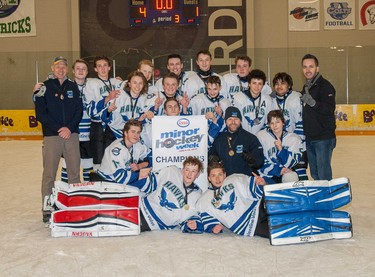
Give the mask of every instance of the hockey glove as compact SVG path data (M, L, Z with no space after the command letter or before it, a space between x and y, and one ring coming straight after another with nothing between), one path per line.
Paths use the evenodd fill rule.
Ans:
M306 93L304 94L303 94L301 98L302 102L310 106L310 107L314 107L316 103L316 102L310 94L311 93Z

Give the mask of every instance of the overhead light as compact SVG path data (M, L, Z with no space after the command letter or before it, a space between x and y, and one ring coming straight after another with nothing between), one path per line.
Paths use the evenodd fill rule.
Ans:
M357 45L354 47L358 48L362 48L363 46L361 45Z
M337 47L335 46L331 46L330 49L333 50L337 49Z
M345 49L339 49L336 51L341 52L345 51L343 50Z

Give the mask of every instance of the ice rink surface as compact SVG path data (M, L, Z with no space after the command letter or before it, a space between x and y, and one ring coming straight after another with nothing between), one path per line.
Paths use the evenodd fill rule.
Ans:
M0 276L184 276L348 276L375 276L375 186L374 182L375 166L375 136L339 136L333 155L333 170L334 178L347 176L352 182L353 202L342 209L351 214L353 223L354 235L352 239L324 241L306 244L282 246L271 246L268 240L258 237L251 238L237 236L227 232L220 235L189 235L174 231L147 232L137 236L102 238L52 238L49 229L41 222L41 205L40 186L42 170L41 141L0 141L0 167L1 185L0 208Z

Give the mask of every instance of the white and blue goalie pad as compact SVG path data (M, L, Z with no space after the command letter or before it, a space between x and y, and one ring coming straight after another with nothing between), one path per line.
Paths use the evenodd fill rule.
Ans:
M280 214L269 216L268 220L270 231L270 241L271 245L280 245L306 243L314 242L323 240L351 238L353 234L352 231L352 225L349 213L342 211L312 211L307 212L284 214Z
M337 209L351 202L352 197L349 179L344 177L340 178L334 179L330 181L325 180L315 181L301 181L268 185L264 186L265 203L268 215L305 211L328 210L326 211Z

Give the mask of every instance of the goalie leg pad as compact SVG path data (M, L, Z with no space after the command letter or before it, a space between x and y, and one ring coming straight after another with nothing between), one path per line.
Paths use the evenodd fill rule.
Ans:
M270 240L271 245L278 245L295 244L319 241L323 240L351 238L353 236L351 218L348 212L340 211L315 211L313 212L306 212L285 214L281 214L269 216Z
M78 184L70 184L56 182L54 192L52 196L54 204L60 209L102 209L106 208L108 209L116 207L133 207L137 208L139 205L139 193L136 189L127 187L112 183L102 182L86 182Z
M123 208L121 209L85 210L64 210L53 212L52 215L50 228L52 237L94 237L117 236L137 235L140 234L140 221L139 208Z
M329 181L302 181L287 183L283 183L265 186L264 188L266 208L269 215L304 211L329 210L334 210L347 204L351 201L352 197L349 179L347 178L340 178Z

